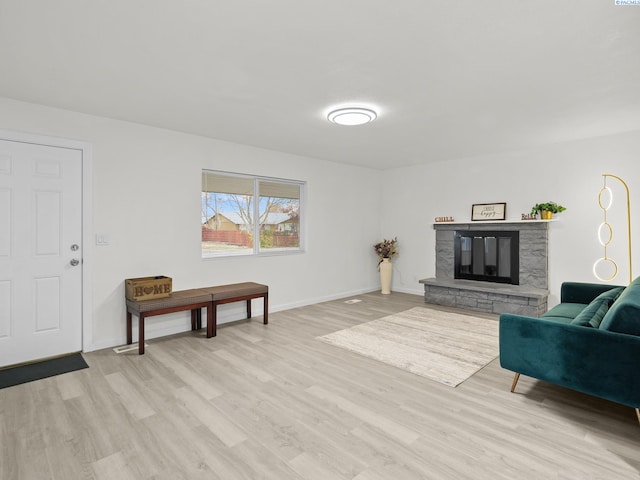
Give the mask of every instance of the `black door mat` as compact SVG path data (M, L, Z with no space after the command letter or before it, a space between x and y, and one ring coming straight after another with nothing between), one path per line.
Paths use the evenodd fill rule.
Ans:
M0 389L17 385L81 369L89 367L80 353L76 353L71 355L6 369L0 371Z

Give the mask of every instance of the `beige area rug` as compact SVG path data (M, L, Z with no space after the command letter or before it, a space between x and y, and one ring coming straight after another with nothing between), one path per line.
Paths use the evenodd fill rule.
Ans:
M412 309L316 338L322 341L397 367L415 374L455 387L471 376L498 356L498 321L471 316L434 310L415 306Z

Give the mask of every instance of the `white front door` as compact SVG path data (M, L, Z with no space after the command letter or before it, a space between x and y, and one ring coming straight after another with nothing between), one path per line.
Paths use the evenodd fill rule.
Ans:
M0 140L0 367L78 351L82 348L82 151L74 149L46 146L16 141Z

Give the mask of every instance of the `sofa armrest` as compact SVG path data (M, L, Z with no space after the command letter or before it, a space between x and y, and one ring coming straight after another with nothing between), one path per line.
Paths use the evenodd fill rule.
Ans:
M561 286L561 303L573 303L588 304L603 292L620 287L619 285L614 285L594 283L574 282L564 282Z
M640 408L640 376L637 372L637 367L640 356L640 337L546 320L542 318L533 318L510 314L501 314L499 327L500 363L503 368L535 378L619 403L635 408Z

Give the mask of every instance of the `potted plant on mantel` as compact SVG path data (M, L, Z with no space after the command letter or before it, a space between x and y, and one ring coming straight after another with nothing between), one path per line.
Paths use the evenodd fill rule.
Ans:
M553 214L562 212L567 209L563 206L551 201L544 203L539 203L534 205L531 210L531 215L535 215L540 211L540 216L542 220L549 220L553 218Z
M391 293L392 265L390 260L398 254L397 249L397 236L393 239L389 240L385 239L381 242L374 245L374 249L379 258L378 269L380 271L381 289L381 294L389 294Z

